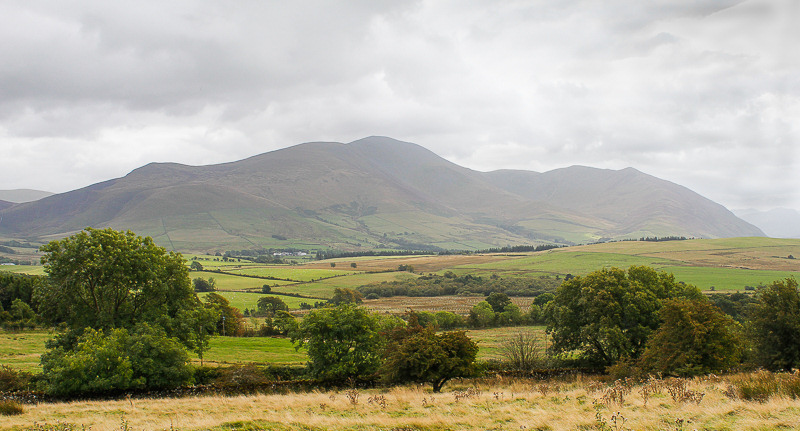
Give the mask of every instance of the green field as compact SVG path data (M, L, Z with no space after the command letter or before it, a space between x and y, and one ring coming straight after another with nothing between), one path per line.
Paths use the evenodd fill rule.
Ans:
M379 283L385 281L392 281L408 277L418 277L416 275L405 272L386 272L382 273L357 273L348 276L325 279L313 282L283 286L274 289L275 292L291 293L314 297L327 298L332 298L335 288L348 288L353 289L360 286L372 283Z
M54 337L54 333L50 331L35 330L37 331L8 332L6 331L0 331L0 365L7 365L13 368L28 371L38 371L40 368L39 360L41 355L45 350L44 345L47 340Z
M300 266L247 266L240 268L230 268L226 270L231 273L238 274L251 275L261 277L272 277L289 280L304 282L308 282L324 278L356 274L351 270L317 269Z
M304 350L296 351L290 340L285 338L259 337L224 337L218 336L211 339L210 349L204 356L205 364L225 364L248 363L271 364L304 364L308 359L307 355Z
M755 287L761 285L766 285L774 281L791 277L800 278L800 273L791 271L746 270L748 269L728 268L686 267L665 267L660 270L672 273L678 281L694 285L704 291L709 291L712 287L718 291L744 291L746 286Z
M216 293L227 299L231 303L229 304L243 312L246 308L251 310L255 309L258 301L261 297L268 296L275 296L279 298L288 305L290 309L299 309L302 302L313 304L316 300L282 295L273 295L250 292L239 292L217 291ZM197 296L203 298L209 293L201 293Z

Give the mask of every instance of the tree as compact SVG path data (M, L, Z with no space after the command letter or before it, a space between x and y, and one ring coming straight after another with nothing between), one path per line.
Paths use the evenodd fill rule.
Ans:
M289 309L288 305L281 299L275 296L264 296L257 301L258 314L264 316L273 316L278 311L288 311Z
M193 260L190 265L190 269L194 271L203 271L203 265L198 261L197 260Z
M263 286L262 284L262 293L267 294L271 293L271 288L268 284L264 284Z
M725 372L739 364L743 351L743 341L741 337L741 325L704 298L700 300L674 299L665 302L659 313L662 323L647 342L647 346L638 362L643 371L684 376L689 376Z
M471 308L468 318L468 322L470 326L479 328L491 326L494 322L496 316L490 304L486 301L482 301Z
M205 308L209 308L215 311L217 315L217 319L213 322L212 329L213 333L231 336L243 333L244 328L243 315L238 309L230 305L230 303L225 297L213 292L206 295L205 300Z
M357 304L363 302L363 297L361 293L357 291L351 289L345 288L335 288L333 297L327 302L334 305L349 304Z
M292 341L296 344L296 348L306 347L310 361L308 365L311 375L324 380L341 382L349 378L368 378L376 372L381 362L380 352L383 345L383 340L379 333L380 327L378 319L365 310L352 304L345 304L339 306L320 309L310 312L301 322L298 329L292 335Z
M645 266L632 266L627 271L617 268L599 270L582 277L575 277L562 283L547 310L548 332L552 333L552 348L555 353L582 351L586 358L598 365L609 366L626 357L635 359L640 356L650 335L659 325L658 312L664 300L678 297L699 298L703 295L694 287L675 282L674 276Z
M56 395L69 395L91 393L110 393L134 389L159 389L175 387L192 382L192 372L188 362L188 356L182 345L176 339L170 338L159 328L140 323L130 331L124 328L101 330L88 329L78 338L74 349L67 350L59 348L50 350L42 356L43 375L47 386L47 392Z
M202 367L204 358L204 354L210 347L210 341L212 336L218 332L217 323L222 320L220 311L211 305L206 307L181 311L179 318L182 332L184 335L184 343L189 349L197 354Z
M129 231L122 232L111 229L87 229L60 241L53 241L41 247L44 269L50 283L40 286L35 293L39 302L40 314L55 323L62 321L74 329L81 330L86 327L101 329L121 327L130 328L140 322L148 322L162 327L169 335L175 333L175 318L181 310L199 307L200 303L192 289L182 255L167 251L155 245L150 237L142 238Z
M487 296L486 301L491 306L493 313L502 313L507 305L512 304L511 300L505 293L499 292L492 292Z
M504 340L499 348L500 353L513 369L527 371L532 370L535 366L539 364L542 358L542 353L540 347L541 342L537 336L531 331L519 331Z
M384 379L395 382L405 382L432 383L433 392L438 393L446 382L457 377L467 377L473 375L475 371L475 360L478 350L477 345L462 331L447 332L437 335L433 329L417 326L409 330L401 331L406 334L388 345L384 354L385 362L381 368Z
M210 277L206 280L201 278L196 278L192 280L194 292L211 292L216 291L216 283L214 278Z
M749 314L748 335L753 344L754 350L754 360L758 365L771 370L788 370L800 368L800 294L797 281L793 278L788 278L784 280L775 281L756 293L756 303L750 306Z

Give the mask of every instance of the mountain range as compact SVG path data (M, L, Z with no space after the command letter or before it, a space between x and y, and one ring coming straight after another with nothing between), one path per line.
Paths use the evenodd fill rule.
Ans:
M42 241L73 233L88 226L130 229L141 235L148 235L167 248L185 251L211 251L262 248L285 248L357 250L380 248L411 249L477 249L520 244L571 244L649 236L724 237L765 235L762 231L724 208L684 187L629 168L618 171L575 166L542 173L514 170L480 172L453 164L421 146L384 137L369 137L349 143L320 142L306 143L254 156L240 161L206 166L190 166L173 163L152 163L136 169L124 177L0 209L0 236Z

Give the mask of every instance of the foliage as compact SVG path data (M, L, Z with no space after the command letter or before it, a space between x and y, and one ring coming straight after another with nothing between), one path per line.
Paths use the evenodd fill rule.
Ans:
M491 306L493 313L501 313L504 311L505 307L511 304L511 300L505 293L499 292L492 292L487 296L486 301Z
M642 266L632 266L627 271L617 268L604 269L563 282L547 311L548 331L552 333L553 351L559 353L581 350L587 358L599 365L608 366L625 357L638 358L643 351L648 337L659 325L658 312L664 300L677 297L698 298L702 296L696 288L677 283L672 275Z
M379 333L380 328L378 319L367 311L352 304L346 304L338 306L314 310L303 319L298 328L292 335L292 342L296 344L296 348L306 347L310 361L308 365L311 376L330 381L343 381L349 378L368 378L376 372L380 364L380 352L384 341Z
M177 339L168 338L162 329L144 324L139 324L130 332L124 328L109 329L102 331L89 328L78 339L74 349L69 350L57 348L49 351L42 357L43 374L47 392L54 395L68 395L92 393L106 393L137 389L160 389L180 386L191 382L192 373L186 352Z
M265 296L258 299L257 306L258 311L256 315L261 316L273 316L276 312L281 311L288 311L289 309L288 305L284 303L284 301L278 297L274 296Z
M216 282L213 277L209 277L207 280L199 277L192 280L193 288L195 292L212 292L217 290L216 286Z
M32 374L30 373L17 370L6 365L0 365L0 392L7 392L24 390L28 388L32 378Z
M554 291L562 281L549 277L504 278L496 277L484 277L469 275L458 276L449 271L442 276L430 274L413 279L409 278L388 282L375 283L359 287L358 291L365 295L375 294L380 297L407 296L422 297L475 294L486 295L493 293L502 293L508 296L522 296L537 297L542 294Z
M190 269L194 271L203 271L203 265L198 261L197 260L193 260L190 265Z
M729 316L723 313L707 300L674 299L665 301L659 313L663 323L651 336L639 361L642 371L649 372L685 376L691 376L728 371L739 363L743 352L743 341L740 334L741 326Z
M8 399L0 400L0 416L6 416L19 415L24 413L24 407L19 403L15 401Z
M756 303L751 306L749 315L748 334L754 346L754 359L757 364L769 370L790 370L800 367L800 293L797 282L793 277L776 281L756 293Z
M19 299L29 305L35 305L33 299L33 293L37 286L45 283L45 278L40 276L35 276L13 273L4 271L0 271L0 310L9 309L15 299Z
M209 293L205 298L205 308L209 308L215 311L218 317L214 325L214 333L230 336L240 335L244 329L244 322L242 313L236 308L230 305L228 299L216 293Z
M491 326L495 320L495 314L490 304L486 301L481 301L473 307L470 311L468 319L468 324L473 327L479 328Z
M189 349L197 354L202 367L205 353L210 347L211 336L217 333L217 323L221 320L220 311L212 306L208 306L201 308L197 308L189 310L182 310L179 314L179 319L183 342Z
M200 303L192 289L188 275L188 270L180 254L169 252L155 245L150 237L141 238L130 232L120 232L109 228L101 230L88 228L75 235L42 246L44 270L48 275L49 283L37 289L35 295L39 302L40 313L52 322L65 322L74 329L88 328L103 329L120 327L130 328L140 322L147 322L161 326L170 334L174 334L175 318L181 310L199 307Z
M350 304L357 304L363 302L363 295L358 291L346 288L336 288L332 297L328 302L333 305Z
M394 331L394 340L388 344L384 353L385 362L380 369L384 379L393 382L408 382L431 383L433 387L433 392L438 393L446 382L457 377L467 377L476 373L475 360L478 350L477 346L463 331L447 332L438 335L432 328L425 328L410 322L409 328L402 328Z

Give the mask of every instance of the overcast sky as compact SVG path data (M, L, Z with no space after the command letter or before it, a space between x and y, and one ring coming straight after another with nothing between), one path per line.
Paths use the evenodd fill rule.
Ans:
M505 168L545 171L576 164L615 169L630 167L688 187L730 208L800 207L800 2L793 0L698 0L360 1L63 1L7 0L0 3L0 189L30 188L63 192L122 175L153 160L198 165L231 161L308 141L348 142L371 135L383 135L420 144L453 162L481 171Z

